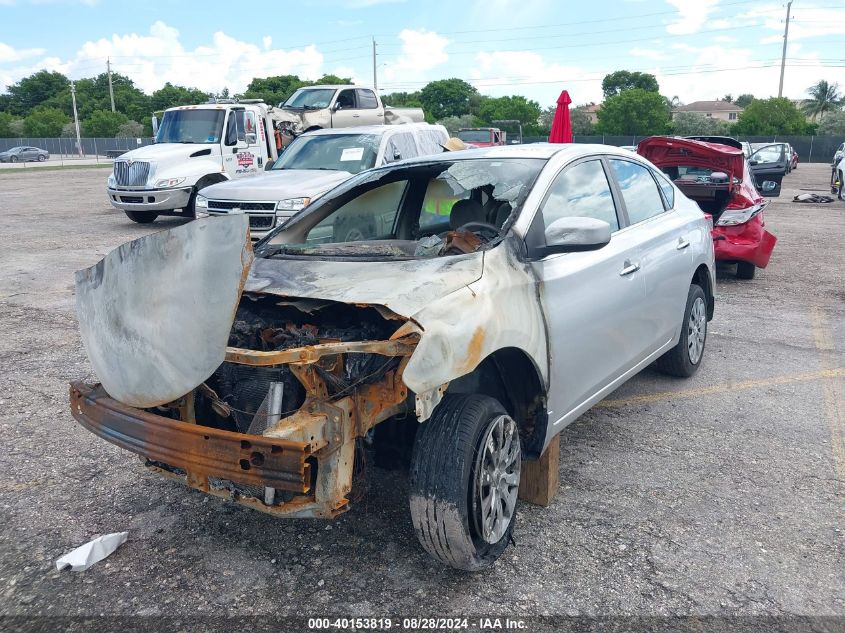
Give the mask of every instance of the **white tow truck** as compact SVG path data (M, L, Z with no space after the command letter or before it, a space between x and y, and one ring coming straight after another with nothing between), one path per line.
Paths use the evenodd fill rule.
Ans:
M277 158L282 146L278 123L289 118L279 109L258 100L210 102L206 104L171 108L165 111L160 125L154 116L155 143L123 154L114 161L113 173L108 177L107 192L111 204L124 212L132 220L139 223L151 223L160 215L195 216L194 202L198 191L209 185L260 173Z

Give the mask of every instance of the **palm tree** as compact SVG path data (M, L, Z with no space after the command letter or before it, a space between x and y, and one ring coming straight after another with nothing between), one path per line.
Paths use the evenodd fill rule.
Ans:
M802 110L815 121L816 119L821 120L825 113L838 108L842 102L842 93L839 92L839 87L837 83L830 84L825 80L821 80L806 90L811 98L803 101Z

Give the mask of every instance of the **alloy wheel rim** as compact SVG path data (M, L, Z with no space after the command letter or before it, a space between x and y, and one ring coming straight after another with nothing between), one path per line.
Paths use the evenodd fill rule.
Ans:
M703 353L706 335L706 312L704 301L698 296L693 304L688 320L687 343L689 358L692 364L697 364L700 360Z
M476 504L476 523L477 531L485 542L493 544L501 540L508 528L514 516L520 479L521 453L518 428L513 419L506 415L500 415L490 426L481 444L476 470L474 497Z

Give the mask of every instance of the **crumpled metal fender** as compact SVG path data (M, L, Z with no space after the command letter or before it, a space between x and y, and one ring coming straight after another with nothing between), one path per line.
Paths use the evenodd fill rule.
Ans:
M247 215L201 219L126 243L109 253L93 267L76 272L76 306L82 340L93 368L109 395L120 402L134 407L151 407L173 401L203 383L224 360L230 329L253 258Z
M488 356L497 350L511 347L521 349L533 360L541 375L544 384L548 385L548 353L546 327L539 300L537 283L529 268L518 259L511 243L507 241L499 246L484 253L483 273L480 279L435 301L412 316L413 320L421 326L421 338L403 373L403 381L417 396L417 414L421 422L427 419L439 400L445 384L471 372Z

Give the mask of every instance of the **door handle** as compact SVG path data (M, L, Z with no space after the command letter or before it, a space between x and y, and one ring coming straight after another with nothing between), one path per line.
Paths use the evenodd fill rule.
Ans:
M632 263L626 260L625 263L625 267L620 271L620 276L626 276L632 274L640 269L640 265L637 263Z
M690 243L689 241L682 239L684 238L679 238L676 248L679 251L689 247Z
M358 114L353 114L352 117L355 118L359 118L360 115Z

